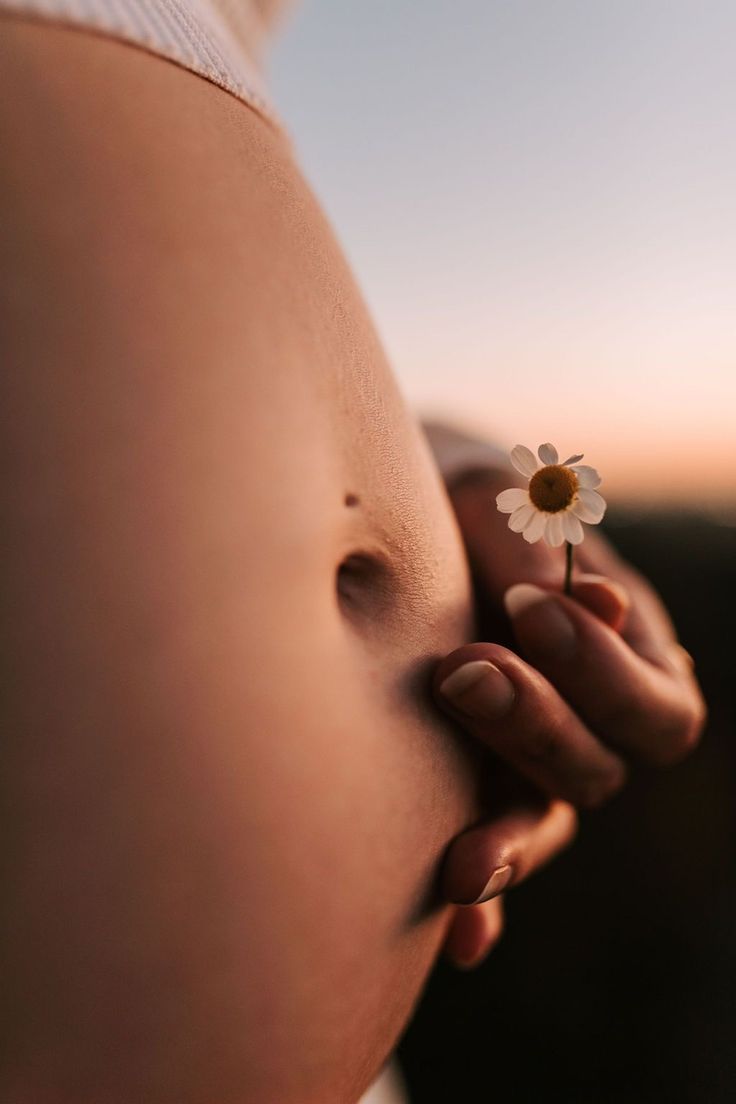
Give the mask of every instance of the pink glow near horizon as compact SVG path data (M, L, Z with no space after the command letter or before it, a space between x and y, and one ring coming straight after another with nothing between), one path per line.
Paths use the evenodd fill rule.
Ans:
M598 469L603 481L599 491L612 503L690 509L699 507L710 512L721 513L736 522L736 492L734 486L734 472L736 468L736 447L731 440L711 440L683 437L676 443L651 436L647 445L636 433L627 439L623 433L605 426L593 430L583 429L573 418L566 424L564 420L536 416L520 418L518 434L512 436L498 421L471 415L459 408L437 407L427 404L420 407L422 415L432 420L450 419L470 432L489 439L510 450L517 443L525 444L535 452L541 443L548 440L555 444L563 457L577 451L585 453L584 462Z
M525 443L534 448L549 439L566 454L585 450L590 462L604 473L609 493L618 498L693 506L729 503L736 507L736 370L732 370L730 352L719 355L711 336L711 348L688 348L682 327L672 326L656 343L632 326L626 338L597 344L596 332L585 334L582 321L573 341L542 326L532 341L519 327L517 339L504 342L493 339L493 322L486 337L481 326L464 328L465 341L445 348L397 325L397 348L390 350L411 405L438 417L451 418L506 445ZM716 335L727 350L728 336L723 329ZM598 317L597 334L603 328Z

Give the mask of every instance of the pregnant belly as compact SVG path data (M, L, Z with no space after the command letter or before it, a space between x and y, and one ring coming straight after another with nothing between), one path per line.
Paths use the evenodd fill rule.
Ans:
M95 1101L148 1100L161 1104L346 1104L366 1088L402 1028L440 945L449 913L432 899L443 848L474 813L473 765L428 695L433 662L473 634L469 580L458 531L421 437L393 381L345 262L280 137L221 90L151 56L93 37L28 27L14 31L13 50L30 52L45 82L17 90L8 158L16 173L5 203L22 204L13 220L14 287L34 290L7 326L8 388L2 427L14 477L7 505L8 685L3 718L8 809L4 990L14 1058L0 1071L4 1098ZM77 264L68 264L68 226L74 225ZM39 326L37 304L50 304Z

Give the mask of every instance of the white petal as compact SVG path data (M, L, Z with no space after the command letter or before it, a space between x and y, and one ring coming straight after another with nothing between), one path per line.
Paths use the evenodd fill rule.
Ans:
M559 511L548 516L545 533L545 540L547 544L553 547L559 547L564 541L562 515Z
M537 470L539 466L536 459L530 449L522 445L516 445L512 450L510 455L512 463L517 470L528 478L531 478Z
M529 502L528 491L518 488L510 488L497 495L496 500L497 507L501 513L511 513L521 506Z
M565 538L568 542L574 545L581 543L584 538L584 532L580 520L572 513L567 509L563 514L563 530Z
M548 514L536 510L534 515L529 523L523 533L524 540L530 543L535 543L542 537L545 529Z
M574 454L568 458L564 461L562 466L572 465L583 459L584 454Z
M515 510L509 519L508 525L511 530L515 532L521 532L525 529L537 510L535 506L528 502Z
M605 514L606 506L605 500L593 489L581 488L578 493L578 498L571 507L573 513L584 522L591 524L596 524L600 522Z
M546 443L539 446L538 455L543 464L548 465L558 465L559 455L555 447L551 443Z
M592 489L597 487L601 484L601 479L596 469L586 465L577 465L571 468L577 475L581 486Z

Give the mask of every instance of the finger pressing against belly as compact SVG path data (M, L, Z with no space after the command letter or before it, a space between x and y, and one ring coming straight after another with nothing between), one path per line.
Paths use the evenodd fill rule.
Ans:
M444 658L435 670L434 685L437 699L468 732L482 741L546 793L563 798L580 807L594 807L617 791L625 782L626 768L621 756L605 746L580 718L546 677L508 649L496 644L477 643L463 646Z

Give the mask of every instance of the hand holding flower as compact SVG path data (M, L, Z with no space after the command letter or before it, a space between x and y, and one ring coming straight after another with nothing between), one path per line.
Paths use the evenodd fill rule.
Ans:
M536 821L527 820L525 832L504 836L502 817L482 822L459 836L449 849L444 869L444 888L448 899L467 903L513 885L569 839L575 827L571 806L590 807L601 803L624 783L629 758L664 765L677 761L695 745L703 728L706 711L689 656L678 642L670 618L651 586L598 533L590 533L577 555L584 573L570 580L570 595L560 594L561 566L555 550L565 540L579 546L579 521L599 522L606 506L592 485L598 474L588 469L580 475L573 467L582 456L544 466L569 468L579 479L562 510L544 510L532 497L532 479L541 470L531 452L514 450L530 488L508 490L509 469L486 470L456 483L450 491L475 578L480 612L480 641L500 641L467 644L445 657L436 669L434 683L437 700L464 727L548 796L549 805L538 805ZM460 911L447 948L472 944L478 957L482 952L481 917L465 918L465 913L491 908L491 902ZM547 853L538 843L556 817L559 828ZM485 921L492 938L497 936L500 915L496 906ZM541 446L540 460L556 462L556 453ZM512 510L508 525L494 506ZM567 814L566 832L559 826Z

